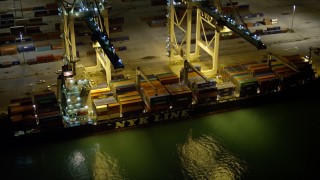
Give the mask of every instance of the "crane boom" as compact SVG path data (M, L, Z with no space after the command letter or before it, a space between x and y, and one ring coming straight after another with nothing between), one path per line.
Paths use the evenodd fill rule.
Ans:
M260 38L256 34L252 35L249 30L248 30L242 25L240 25L236 24L234 20L218 12L217 8L213 7L209 7L202 5L198 7L204 12L210 16L214 18L219 26L225 26L240 36L245 39L250 43L255 46L259 49L266 49L266 48L265 44L261 42Z

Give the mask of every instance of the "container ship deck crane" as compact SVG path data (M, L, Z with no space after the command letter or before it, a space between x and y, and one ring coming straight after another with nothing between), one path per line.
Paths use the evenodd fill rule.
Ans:
M168 55L170 59L170 63L174 64L182 62L185 59L192 61L200 57L200 47L204 50L212 57L213 65L212 70L213 74L217 74L220 33L227 30L231 31L243 38L253 45L258 49L266 49L266 46L261 42L260 37L250 32L245 25L238 24L236 21L220 12L221 0L209 1L203 1L183 0L177 3L175 0L171 0L168 4L168 13L167 15L169 27L169 36L167 40ZM196 9L195 48L193 52L191 52L192 22L193 9ZM206 35L205 25L206 25L215 30L213 39L209 40ZM176 29L179 30L185 35L180 43L178 39L178 34L176 34ZM178 14L176 8L180 10L185 8L185 11L183 15ZM235 9L231 0L228 0L230 5ZM201 33L203 33L204 40L201 39ZM237 16L243 21L240 15L236 13ZM186 17L186 26L184 23Z

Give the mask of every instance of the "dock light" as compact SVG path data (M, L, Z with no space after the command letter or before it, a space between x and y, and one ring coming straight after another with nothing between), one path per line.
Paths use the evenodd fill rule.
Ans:
M23 34L21 31L19 34L21 42L22 47L23 59L24 65L25 63L25 59L24 53L24 49L23 45L24 47L23 42Z
M292 18L291 28L291 32L293 32L293 28L294 16L296 7L297 6L293 5Z

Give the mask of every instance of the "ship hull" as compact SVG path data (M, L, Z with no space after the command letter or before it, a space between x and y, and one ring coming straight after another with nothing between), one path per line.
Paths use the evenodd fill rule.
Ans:
M320 89L320 79L318 78L310 82L302 85L292 87L285 90L275 92L261 95L261 94L253 96L241 98L235 98L224 101L212 102L179 109L172 109L164 112L152 113L145 113L130 117L109 119L100 121L95 125L88 124L67 128L59 128L15 137L7 138L9 144L15 146L22 146L46 143L66 140L105 133L119 131L132 128L144 127L159 124L177 121L181 121L195 118L196 117L204 116L216 113L220 113L230 111L237 109L277 102L294 98L300 98L317 95Z

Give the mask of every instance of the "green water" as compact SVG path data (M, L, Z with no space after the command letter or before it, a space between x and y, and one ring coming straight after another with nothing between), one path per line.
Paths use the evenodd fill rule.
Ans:
M135 179L139 180L144 179L310 179L319 179L320 166L319 145L320 125L319 121L320 97L294 99L286 101L254 107L188 120L159 125L151 127L134 129L56 143L20 149L15 151L2 153L1 158L1 179Z

